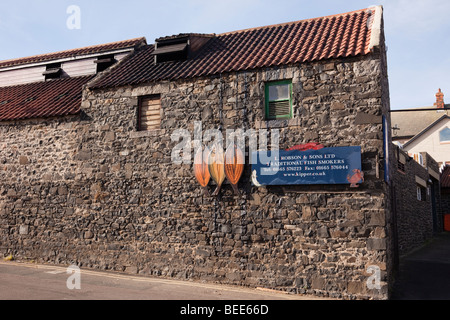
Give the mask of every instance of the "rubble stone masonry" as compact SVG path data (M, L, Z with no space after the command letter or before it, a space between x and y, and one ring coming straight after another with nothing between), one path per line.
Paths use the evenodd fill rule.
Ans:
M153 83L94 91L84 90L81 116L0 124L0 251L3 255L12 254L15 258L67 265L75 263L82 267L183 279L190 279L282 290L294 293L350 299L387 299L391 272L389 230L390 212L389 189L384 180L382 116L388 113L387 81L384 53L375 52L363 58L339 59L279 68L223 74L219 76ZM224 185L219 198L205 196L194 177L192 165L177 165L171 162L172 149L177 143L170 136L177 129L188 129L194 135L194 121L202 121L203 130L235 128L249 129L276 128L280 130L280 148L284 149L301 143L318 142L328 147L361 146L365 181L357 190L344 185L324 186L254 187L250 181L250 166L246 165L239 187L241 195L235 196L229 184ZM264 85L267 81L291 79L293 86L293 120L264 121ZM162 104L161 129L147 132L136 131L138 96L160 93ZM370 265L381 269L381 289L368 289L366 281L372 275L366 271Z
M401 158L405 159L404 164L394 169L394 194L393 199L395 207L398 252L399 256L405 256L413 250L418 248L428 241L432 239L433 234L443 230L442 203L439 181L430 175L430 171L435 172L434 176L438 178L439 165L431 156L426 153L422 153L424 161L421 165L401 150L398 150L398 156L394 157L396 162ZM418 195L418 187L421 192L420 199Z

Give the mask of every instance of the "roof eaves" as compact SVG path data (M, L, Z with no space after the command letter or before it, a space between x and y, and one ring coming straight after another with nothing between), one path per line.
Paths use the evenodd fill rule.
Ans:
M404 148L407 147L419 138L429 130L436 125L441 121L445 119L450 119L450 117L447 115L443 115L443 116L431 124L416 135L406 143L403 146Z
M122 64L123 68L117 68L116 80L110 77L102 77L101 81L93 82L92 89L121 86L151 82L162 79L173 80L215 75L222 73L258 69L279 66L285 66L312 61L351 57L370 54L369 46L373 50L377 45L381 45L382 37L382 6L328 16L285 23L241 30L218 34L199 51L195 58L174 64L172 69L168 70L166 65L160 65L154 68L154 60L152 55L146 53L142 55L136 52L130 57L131 63ZM324 22L334 29L332 41L326 47L325 40L329 38ZM290 36L295 46L287 46L283 38ZM175 36L159 38L163 40L186 36L190 34L180 34ZM372 31L376 35L378 30L379 39L372 39ZM129 76L131 70L135 70L136 76ZM140 65L142 69L136 69Z

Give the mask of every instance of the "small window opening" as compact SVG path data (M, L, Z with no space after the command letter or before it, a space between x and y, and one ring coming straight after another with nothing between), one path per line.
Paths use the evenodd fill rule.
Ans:
M97 65L97 73L98 73L102 72L110 67L115 64L117 60L115 58L113 54L109 55L105 55L98 58L95 62Z
M406 156L401 152L399 147L396 148L397 167L397 168L400 172L405 173L406 171Z
M189 39L185 37L179 37L181 38L176 38L168 40L158 41L156 42L155 49L153 53L155 57L155 63L158 63L174 61L183 61L187 59L188 55Z
M443 143L450 143L450 128L446 128L439 132L440 138L440 142Z
M417 186L417 200L422 201L426 201L427 195L427 188L421 187L422 186Z
M61 78L62 71L61 64L62 63L53 63L55 64L50 64L46 66L46 71L42 74L45 76L45 80L57 79Z

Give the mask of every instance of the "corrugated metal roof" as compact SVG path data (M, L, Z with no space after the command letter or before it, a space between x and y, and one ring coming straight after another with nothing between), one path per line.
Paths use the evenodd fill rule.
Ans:
M95 76L85 76L74 78L59 79L43 82L33 83L7 87L0 87L0 121L25 119L58 116L71 115L79 113L81 104L82 94L82 87Z
M151 45L144 47L107 75L94 82L91 88L103 88L162 80L186 78L283 65L287 65L334 58L342 58L370 54L371 34L376 8L369 8L348 13L282 24L237 31L221 34L211 38L199 51L196 57L183 61L159 63L155 64L152 54L155 48Z

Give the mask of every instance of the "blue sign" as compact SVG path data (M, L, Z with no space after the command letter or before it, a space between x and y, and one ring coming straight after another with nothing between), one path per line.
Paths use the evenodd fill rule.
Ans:
M255 186L269 185L304 185L349 184L353 187L358 187L364 180L364 175L361 166L361 147L337 147L333 148L324 148L319 150L295 151L281 151L276 152L266 151L252 152L252 181Z

